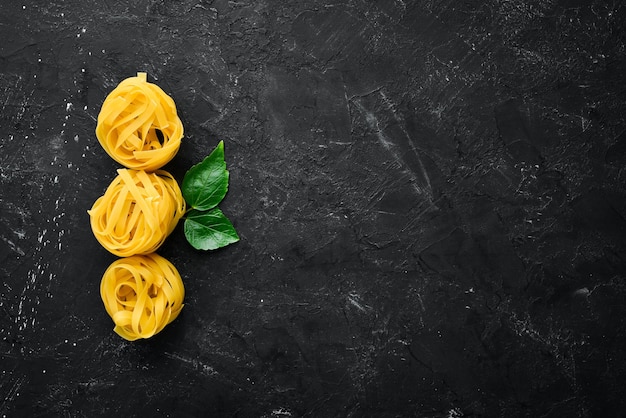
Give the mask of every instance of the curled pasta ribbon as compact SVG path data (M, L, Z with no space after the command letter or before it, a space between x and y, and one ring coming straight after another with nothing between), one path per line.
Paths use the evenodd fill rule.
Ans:
M101 145L112 158L127 168L150 171L160 168L172 159L179 149L184 130L177 113L174 101L158 86L148 82L146 73L139 72L136 77L130 77L122 81L106 98L97 119L96 135Z
M88 211L92 230L99 243L110 252L120 257L126 257L138 254L148 254L157 250L173 230L185 212L186 204L176 180L167 172L162 169L150 174L142 170L118 169L118 174L101 197L96 200L92 208Z
M179 273L169 261L155 253L145 255L136 255L114 261L105 272L102 278L100 289L100 294L106 310L115 323L114 331L126 340L132 341L142 338L149 338L158 333L178 316L183 306L184 292L184 286Z

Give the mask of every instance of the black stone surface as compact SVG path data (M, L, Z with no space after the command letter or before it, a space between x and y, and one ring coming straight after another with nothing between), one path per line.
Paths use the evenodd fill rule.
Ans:
M129 417L625 417L626 272L626 7L622 2L545 0L423 1L276 1L70 1L58 2L3 2L0 17L0 416ZM182 316L151 340L129 343L115 335L98 293L101 274L115 258L100 247L91 232L86 211L104 191L118 167L99 146L94 133L96 117L106 94L121 80L143 70L175 100L187 133L180 152L166 168L179 178L224 139L231 177L230 191L221 207L240 233L241 242L213 253L196 252L186 243L180 225L159 252L178 267L188 292Z

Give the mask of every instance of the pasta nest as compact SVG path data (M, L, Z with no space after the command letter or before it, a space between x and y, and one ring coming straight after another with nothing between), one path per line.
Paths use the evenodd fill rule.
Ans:
M184 292L184 286L179 273L173 265L165 258L154 253L146 255L137 255L116 260L108 268L103 275L100 288L100 294L106 310L115 323L114 331L124 339L132 341L142 338L149 338L158 333L178 316L183 306Z
M151 173L140 170L118 169L118 174L101 197L96 200L92 208L88 211L92 230L99 243L110 252L120 257L124 257L140 254L148 254L157 250L171 233L185 212L186 204L176 180L168 172L161 170Z
M182 123L177 113L174 101L159 86L148 82L146 73L139 72L136 77L130 77L122 81L105 99L97 120L96 135L104 150L117 162L128 168L140 170L153 171L160 168L170 161L178 151L184 131Z

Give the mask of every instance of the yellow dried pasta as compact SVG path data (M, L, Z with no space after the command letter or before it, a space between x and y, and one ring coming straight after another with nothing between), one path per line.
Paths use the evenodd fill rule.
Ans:
M151 173L140 170L118 169L118 174L101 197L97 199L89 212L92 231L99 243L110 252L120 257L126 257L138 254L148 254L157 250L173 230L185 212L186 204L176 180L168 172L161 170Z
M148 82L146 73L138 72L136 77L130 77L122 81L106 98L97 119L96 135L101 145L112 158L127 168L150 171L159 169L172 159L179 149L184 130L177 113L174 101L159 86Z
M137 255L116 260L111 264L102 277L100 292L106 311L115 323L114 331L124 339L132 341L142 338L149 338L161 331L164 327L175 319L181 311L185 292L183 283L179 273L169 261L156 253L145 255Z

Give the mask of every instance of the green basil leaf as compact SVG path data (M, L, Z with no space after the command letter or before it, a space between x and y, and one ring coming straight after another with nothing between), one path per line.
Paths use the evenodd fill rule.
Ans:
M219 208L213 208L212 210L206 211L200 211L193 209L188 212L184 225L184 233L188 241L194 248L202 250L214 250L228 245L235 242L239 241L239 237L233 226Z
M219 204L224 197L228 189L229 173L226 168L226 164L224 158L224 144L221 140L216 148L200 163L195 165L188 170L184 177L181 188L183 196L189 207L200 210L208 210L213 208Z

